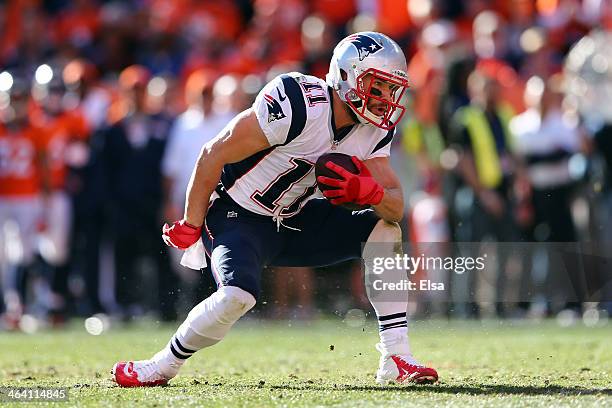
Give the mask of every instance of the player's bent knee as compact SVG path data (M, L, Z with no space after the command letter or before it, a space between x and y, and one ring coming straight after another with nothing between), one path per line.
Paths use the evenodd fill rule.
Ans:
M390 222L380 219L376 224L368 238L368 242L393 242L397 243L401 242L402 238L402 233L400 225L396 222Z
M223 286L218 289L219 296L219 312L217 316L218 321L223 324L232 324L249 311L256 304L256 300L254 296L248 292L238 287L232 286Z
M233 286L222 286L215 293L192 309L181 328L185 341L196 348L200 347L209 346L223 339L232 326L237 321L255 305L256 301L254 297L248 292L240 288Z
M191 310L187 318L187 322L194 326L194 330L199 333L199 326L207 326L214 322L218 323L224 326L231 325L252 308L256 302L255 298L248 292L240 288L233 286L222 286L214 293L210 297L199 304Z

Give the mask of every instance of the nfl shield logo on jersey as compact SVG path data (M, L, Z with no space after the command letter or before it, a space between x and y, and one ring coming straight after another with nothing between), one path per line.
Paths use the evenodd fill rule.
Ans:
M281 119L286 117L279 102L270 95L265 93L264 97L267 103L268 115L268 123Z
M357 48L359 55L359 60L361 61L370 54L374 54L378 52L383 49L383 46L375 41L372 37L362 34L356 34L346 38L351 44Z

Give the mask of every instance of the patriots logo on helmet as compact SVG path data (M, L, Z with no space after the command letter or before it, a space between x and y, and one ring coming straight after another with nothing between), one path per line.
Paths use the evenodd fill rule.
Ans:
M286 117L279 102L270 95L268 94L264 94L264 98L267 102L268 116L268 124L276 120L282 119Z
M362 61L363 59L371 54L374 54L378 52L383 49L383 46L377 42L372 37L362 34L356 34L348 37L347 36L347 40L358 50L359 56L359 60Z

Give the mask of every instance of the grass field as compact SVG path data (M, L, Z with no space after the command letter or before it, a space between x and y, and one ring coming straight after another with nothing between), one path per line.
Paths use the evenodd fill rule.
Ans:
M378 356L373 346L377 339L376 327L370 323L364 328L347 327L341 320L298 325L287 323L264 323L251 320L240 323L223 342L198 354L187 362L180 375L168 387L148 389L119 389L109 379L109 371L116 360L146 358L159 349L173 332L173 327L143 324L123 329L112 329L99 336L91 336L79 325L65 331L40 333L33 335L0 333L0 385L5 386L28 386L69 387L69 402L47 404L53 406L207 407L274 406L325 406L354 407L395 406L555 406L612 406L612 326L588 329L580 325L562 329L553 322L418 322L411 325L413 351L420 360L437 368L441 379L440 384L428 386L376 386L374 377Z

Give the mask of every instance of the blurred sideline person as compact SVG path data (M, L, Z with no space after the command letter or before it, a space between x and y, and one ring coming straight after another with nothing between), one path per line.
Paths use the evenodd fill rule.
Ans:
M70 188L73 198L75 216L72 243L73 256L71 270L74 274L72 282L78 282L82 284L71 285L71 293L74 297L75 312L80 315L89 315L112 310L113 293L106 293L107 297L101 295L101 278L108 278L109 273L103 273L112 268L112 252L107 244L108 238L107 189L105 181L103 161L104 129L109 126L108 119L112 93L109 85L99 81L98 72L91 62L84 59L74 59L67 63L62 73L62 77L67 89L77 103L76 111L83 116L90 130L87 147L87 158L83 167L71 169ZM101 269L101 263L108 265ZM101 251L104 247L106 252Z
M457 194L458 191L467 190L462 187L464 183L458 171L453 171L457 156L454 151L451 131L454 116L457 110L470 104L470 100L468 88L468 79L475 67L475 57L469 54L456 57L450 61L446 70L444 84L442 88L437 109L437 124L443 139L444 151L438 156L440 166L443 170L441 174L441 183L443 200L446 204L446 218L447 228L445 228L451 242L465 242L470 240L470 226L469 219L471 211L471 200L462 200L463 194ZM452 287L448 292L449 300L458 299L465 299L465 288L454 291ZM452 301L447 310L449 316L452 310ZM461 256L458 252L454 252L456 256ZM469 313L466 309L463 313ZM451 273L449 280L453 277Z
M233 85L232 95L227 93L225 98L230 100L221 101L221 98L213 95L215 80L213 72L204 70L197 70L190 75L185 84L185 98L187 105L187 109L177 117L170 131L169 140L162 159L162 169L164 196L164 203L163 216L166 221L177 219L181 217L185 203L185 197L193 168L198 159L201 147L217 135L230 121L239 110L234 111L231 99L236 97L239 92L237 79L229 76L230 82L225 84L226 90ZM183 252L174 248L168 248L173 267L184 283L184 289L180 292L187 292L186 296L189 308L193 307L197 291L197 285L200 278L200 273L178 265ZM224 112L219 112L220 107L226 108Z
M516 150L526 164L526 172L531 188L531 200L534 212L530 235L535 242L576 242L578 238L571 209L573 196L579 180L584 177L584 172L578 174L572 170L571 159L578 159L586 144L585 132L579 125L578 114L563 107L563 79L561 74L554 74L545 83L540 77L533 77L528 81L525 93L526 111L512 119L510 127L516 138ZM539 282L540 295L546 295L546 299L572 299L564 306L579 313L580 309L579 300L582 288L579 264L568 254L564 257L565 267L559 264L557 259L553 259L554 252L546 251L548 255L548 270L534 275L546 277ZM572 286L572 293L568 292L568 287L558 283L568 281L560 274L566 270Z
M457 194L472 203L469 213L469 233L466 238L471 242L478 242L491 238L498 242L511 242L519 239L515 221L512 196L515 176L520 169L520 164L512 151L513 137L509 129L509 122L513 115L512 110L501 97L495 66L485 65L479 67L468 77L468 89L470 96L470 104L459 108L455 114L451 130L451 143L458 152L459 160L456 169L464 185ZM498 250L497 263L497 276L489 284L495 295L496 313L503 316L503 292L506 281L506 252ZM455 276L457 281L461 280L470 287L462 292L473 294L477 283L475 274L465 277ZM479 306L474 299L467 313L473 316L479 316Z
M40 131L31 125L28 105L30 97L29 83L22 78L14 76L5 71L1 74L4 85L9 84L8 88L0 93L0 97L6 104L0 111L0 273L5 308L4 323L10 329L16 329L23 313L28 289L28 281L34 265L37 235L42 219L42 210L48 201L49 181L45 155L45 141Z
M163 114L150 114L147 109L147 84L150 78L149 72L141 66L131 66L123 70L119 78L122 95L114 109L119 120L104 131L103 161L108 193L114 250L116 299L123 319L127 321L144 312L142 308L150 281L139 279L139 266L148 261L155 271L157 286L156 304L162 320L175 320L173 289L176 281L170 270L167 252L158 238L158 225L162 218L162 187L161 164L171 124L170 119Z
M194 165L197 161L201 147L215 136L226 126L237 112L230 111L219 115L215 110L215 100L213 96L214 77L212 73L202 70L197 70L188 77L185 86L185 97L187 104L187 109L177 117L171 129L167 147L164 153L162 164L165 198L164 217L169 220L180 217L185 204L185 196Z
M563 108L562 78L558 73L544 82L540 77L533 77L529 80L525 98L529 108L511 121L510 127L516 138L516 150L526 163L526 171L532 190L535 214L535 241L564 242L576 242L577 235L571 212L571 194L577 180L583 175L571 173L570 159L576 154L581 153L586 142L584 132L578 123L578 116Z
M603 183L601 196L598 199L598 204L599 210L597 215L598 225L598 231L597 236L600 241L601 253L609 253L612 249L612 186L612 117L604 117L593 135L594 145L603 158L605 165L605 177ZM602 306L612 316L612 280L607 280L603 285L601 294ZM604 281L611 271L606 264L597 272Z
M83 115L76 109L78 102L77 97L67 92L60 68L44 64L38 67L37 72L51 75L50 79L44 81L34 80L32 94L36 104L32 113L32 121L39 128L44 139L48 167L50 174L50 190L44 213L44 221L45 228L40 235L39 250L43 260L51 269L50 283L52 293L48 303L53 323L61 323L65 316L69 292L68 285L74 212L73 200L79 182L75 178L73 171L84 167L88 159L88 145L89 127Z
M373 32L361 32L347 37L335 47L326 81L296 72L277 76L262 89L251 108L236 116L224 131L203 147L190 181L184 218L162 228L164 241L171 246L196 252L201 237L213 271L219 290L195 307L164 348L149 360L117 362L111 371L119 386L130 387L163 385L176 376L183 363L196 352L220 342L235 323L255 305L261 289L261 272L264 266L316 266L329 265L351 259L401 255L401 230L398 223L402 218L404 209L402 187L388 162L395 127L405 112L403 97L408 86L405 56L397 44L387 36ZM406 317L408 290L378 292L369 287L368 295L379 320L380 340L376 347L381 354L376 381L380 383L437 382L437 372L418 363L410 350ZM333 151L349 154L360 173L353 174L332 163L326 165L342 179L315 178L314 164L321 155ZM397 282L408 277L406 271L399 266L379 276L384 281ZM353 211L334 205L349 202L374 207L361 211ZM317 181L336 188L325 192L328 201L317 193Z

